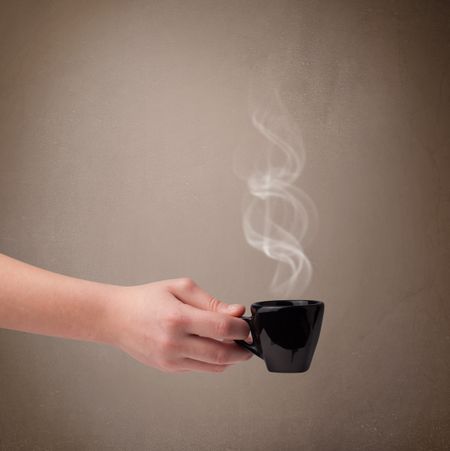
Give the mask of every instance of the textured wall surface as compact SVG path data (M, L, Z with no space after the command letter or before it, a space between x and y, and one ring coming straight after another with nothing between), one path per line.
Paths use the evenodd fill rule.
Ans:
M450 448L449 378L450 208L450 11L449 2L377 1L41 1L0 1L0 252L45 268L83 278L119 284L131 284L188 275L222 300L250 305L254 300L269 298L273 263L246 244L241 227L241 200L246 187L232 172L232 152L252 129L247 110L248 81L267 71L279 82L281 97L303 135L308 163L298 183L313 198L321 217L316 239L308 249L315 275L303 297L325 300L327 307L321 339L310 371L300 375L267 373L261 360L255 358L220 375L170 375L142 366L113 348L0 330L0 450L315 450L442 450Z

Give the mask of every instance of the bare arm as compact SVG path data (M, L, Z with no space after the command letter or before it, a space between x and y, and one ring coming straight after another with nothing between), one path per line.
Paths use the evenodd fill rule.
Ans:
M190 279L177 279L130 287L124 287L87 281L58 274L35 267L0 254L0 327L39 334L111 344L120 348L145 364L167 371L201 371L220 372L231 364L250 358L251 354L232 343L227 343L220 340L245 339L249 333L246 323L237 317L242 315L245 308L239 305L228 306L206 293Z
M0 327L41 334L84 340L104 342L110 342L112 337L106 326L108 322L108 303L111 303L116 287L109 285L86 281L58 274L38 268L0 254Z

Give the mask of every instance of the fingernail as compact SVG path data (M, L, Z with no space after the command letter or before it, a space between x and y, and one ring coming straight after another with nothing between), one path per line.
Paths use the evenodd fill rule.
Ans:
M238 304L232 304L227 306L227 309L231 311L234 310L240 309L242 307Z

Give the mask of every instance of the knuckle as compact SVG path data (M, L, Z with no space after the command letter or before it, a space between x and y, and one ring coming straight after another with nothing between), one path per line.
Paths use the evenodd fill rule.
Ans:
M179 278L178 283L179 285L182 290L186 290L188 291L193 289L196 285L196 283L189 277Z
M218 311L220 304L221 304L220 301L213 296L211 296L208 301L208 306L209 310L214 311Z
M175 342L173 338L169 336L162 336L160 339L160 350L163 354L167 354L172 353L176 350L176 346Z
M165 359L163 359L160 364L159 367L162 371L168 373L172 373L177 372L178 368L174 363L169 360Z
M165 318L164 321L165 328L170 332L174 332L178 330L183 324L183 316L180 311L175 310L168 313Z

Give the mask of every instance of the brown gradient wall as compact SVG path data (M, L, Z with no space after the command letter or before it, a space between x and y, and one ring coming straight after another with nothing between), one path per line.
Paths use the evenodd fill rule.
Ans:
M316 271L305 296L326 301L326 315L321 338L311 370L304 374L270 374L257 358L217 376L198 374L170 375L142 366L113 348L0 330L0 450L317 450L445 450L450 446L449 383L450 132L449 3L437 1L46 1L0 1L0 252L49 269L79 277L119 284L131 284L189 275L219 299L250 305L253 300L270 298L269 284L274 264L246 244L241 229L241 200L246 188L232 171L232 151L251 130L246 104L249 80L268 70L280 82L282 99L304 136L308 164L298 184L315 200L321 218L315 241L307 250Z

